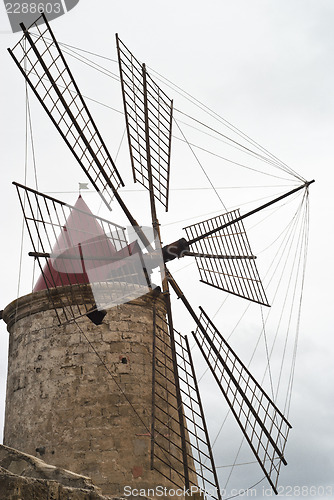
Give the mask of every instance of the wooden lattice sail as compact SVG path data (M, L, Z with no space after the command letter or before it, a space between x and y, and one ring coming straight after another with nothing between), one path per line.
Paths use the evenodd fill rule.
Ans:
M240 216L240 211L236 210L187 227L185 228L188 240L197 239L190 247L190 251L194 251L197 265L200 273L201 281L212 286L263 305L269 305L255 262L256 257L252 253L242 219L238 220ZM207 232L218 229L213 235L205 236Z
M235 210L187 227L186 236L163 247L157 215L156 199L168 210L173 102L149 75L145 64L140 63L120 39L116 36L123 101L133 177L149 191L152 225L154 237L150 238L133 216L120 194L123 181L98 130L46 18L43 14L28 30L22 23L23 36L10 53L32 90L92 184L110 210L112 199L117 201L138 237L129 243L124 228L92 214L81 198L72 206L16 183L33 250L32 254L38 261L42 274L34 290L47 289L60 323L74 321L85 314L97 325L101 324L108 308L143 295L155 288L151 280L153 269L160 269L165 312L163 317L154 312L152 342L152 413L150 434L151 450L151 468L158 471L175 486L188 488L197 484L203 495L214 489L213 499L221 498L214 460L191 353L187 337L174 328L170 287L183 303L197 326L194 336L198 347L271 486L276 493L280 465L286 463L284 452L290 424L224 339L204 311L198 317L165 264L178 257L195 257L202 282L261 305L269 306L243 223L245 218L309 186L313 181L307 182L245 214ZM75 303L71 300L74 287L82 287L83 293L90 293L89 305L85 297ZM63 291L58 297L56 289L61 287Z
M172 122L173 102L160 88L147 72L145 64L141 64L127 48L117 35L116 37L121 80L130 154L134 179L149 189L151 183L154 197L168 210Z

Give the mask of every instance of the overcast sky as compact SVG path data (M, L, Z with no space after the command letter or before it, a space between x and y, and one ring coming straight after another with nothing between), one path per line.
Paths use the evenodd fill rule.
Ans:
M305 178L317 180L311 187L311 221L310 242L294 389L292 396L290 419L293 426L286 451L288 465L282 472L283 497L289 497L290 485L298 497L298 486L315 499L334 495L334 446L333 423L334 413L333 324L332 317L333 249L332 209L334 85L333 55L334 51L334 5L332 0L208 0L204 2L186 0L165 2L149 0L120 2L81 0L72 11L51 23L58 41L115 59L116 54L114 36L116 32L141 61L185 90L256 140ZM0 310L17 297L31 291L32 264L27 255L29 244L24 247L20 284L19 271L22 220L12 181L24 182L25 134L25 93L23 79L6 51L16 43L20 35L8 33L4 9L0 6L1 118L1 269ZM85 180L36 103L31 96L35 148L41 190L61 192L57 196L74 205L78 183ZM211 191L176 191L187 188L209 187L201 171L189 166L185 156L179 162L175 155L171 214L160 215L169 238L182 236L181 227L192 223L191 217L222 211L217 198ZM80 81L80 65L73 61L79 86L83 87L83 93L109 105L121 109L118 84L94 72ZM115 158L124 128L123 116L119 113L104 114L97 106L96 111L112 154ZM0 440L2 435L8 335L3 321L0 330ZM219 291L207 291L202 284L193 296L194 306L201 304L213 314L217 312L224 298ZM215 187L233 186L234 181L215 159L202 156ZM222 439L215 444L216 460L221 472L233 459L230 443ZM242 489L256 483L262 476L256 465L250 474L239 467L233 485ZM236 207L239 201L248 201L238 191L221 189L219 193L228 207ZM179 271L181 285L191 292L197 285L191 282L196 271L193 266ZM133 187L125 146L118 165L129 189ZM177 327L188 334L194 326L183 315ZM179 101L174 91L174 107L190 112L185 101ZM227 316L218 315L219 327L224 330L230 322ZM126 201L136 206L137 199L132 193L124 192ZM93 193L86 193L86 202L99 206ZM118 68L114 62L98 60L116 73ZM209 420L215 425L215 410L208 408ZM238 449L241 438L236 429L234 451ZM241 336L239 348L247 354L245 339ZM28 180L33 188L33 168L29 166ZM257 488L257 498L263 497L263 481ZM166 226L180 220L188 222Z

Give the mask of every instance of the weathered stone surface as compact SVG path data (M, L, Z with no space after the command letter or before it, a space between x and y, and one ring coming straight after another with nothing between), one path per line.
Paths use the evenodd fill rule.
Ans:
M156 309L156 329L162 339L168 336L164 321L165 305L162 295L151 293L121 305L109 309L101 325L96 326L85 316L77 320L77 324L59 325L46 291L40 291L18 299L5 308L3 315L10 333L4 444L38 457L53 465L91 477L106 495L123 496L125 486L140 489L154 488L159 485L171 485L169 460L174 469L183 471L181 446L169 446L174 455L170 460L168 449L162 452L161 460L155 462L163 474L151 469L152 383L153 351L153 316ZM163 393L159 403L162 408L156 427L162 438L171 436L174 440L178 439L177 432L170 430L177 425L177 410L169 406L170 393L175 390L170 382L167 390L166 379L171 378L170 355L165 364L157 365L162 374L156 376L156 391ZM86 297L81 291L82 286L78 285L78 297ZM167 348L161 344L161 353ZM160 451L155 445L155 453Z
M90 478L83 476L49 465L37 458L20 452L6 446L0 445L0 500L109 500L110 497L102 496L100 489L95 486Z

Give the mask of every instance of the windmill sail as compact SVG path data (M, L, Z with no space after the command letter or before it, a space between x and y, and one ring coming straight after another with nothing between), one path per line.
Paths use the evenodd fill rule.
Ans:
M22 73L52 121L95 188L99 193L109 209L114 192L124 184L88 109L45 16L42 14L43 24L38 24L40 18L27 29L21 24L24 35L13 49L9 51Z
M152 287L149 277L148 263L137 242L128 244L124 228L100 217L93 215L80 196L75 206L72 206L16 183L15 183L34 252L30 253L36 257L42 274L35 286L34 291L48 290L50 300L56 312L60 324L70 321L83 315L103 310L108 307L126 302L147 293Z
M278 477L282 463L286 465L284 454L285 445L291 425L264 391L221 335L205 312L201 309L200 324L194 333L196 342L208 364L213 375L254 454L276 494Z
M172 335L167 335L168 328L167 321L159 316L154 322L153 359L153 388L152 395L153 405L151 461L152 467L166 477L166 465L169 472L168 479L179 488L183 488L186 484L190 488L197 488L206 495L214 499L221 498L215 466L192 359L187 338L173 329ZM178 402L177 393L181 395L181 403ZM179 473L183 469L185 473Z
M29 253L37 260L41 273L33 292L45 290L61 325L86 315L96 324L102 323L106 308L129 301L153 290L150 276L153 269L159 268L166 314L161 318L153 307L152 386L151 459L151 466L178 488L199 487L202 496L221 500L216 470L188 340L174 329L169 287L173 289L197 324L194 338L258 462L275 492L281 465L286 463L284 455L290 424L227 343L203 310L199 318L167 269L165 263L186 255L195 257L202 282L262 305L269 306L243 223L243 219L309 186L313 181L307 182L243 215L235 210L185 228L188 240L182 238L161 249L161 238L155 203L157 199L168 210L173 102L159 87L147 72L145 64L139 62L116 35L119 67L130 154L134 179L149 190L154 238L149 237L131 214L118 191L123 182L90 113L47 21L43 14L27 29L22 23L23 37L9 52L58 131L108 208L113 198L117 200L139 239L129 243L123 227L92 214L81 198L72 206L19 184L15 183L34 252Z
M173 103L148 74L145 66L138 61L117 36L117 45L124 106L129 144L134 180L140 182L143 186L152 191L155 198L160 201L167 211L168 207L169 181L171 145L172 113Z
M255 258L252 253L246 232L242 220L232 222L240 216L239 210L235 210L185 228L188 240L198 240L189 247L194 253L200 276L200 281L230 293L267 306L269 305L255 262ZM219 230L206 237L205 234L228 223L228 227Z

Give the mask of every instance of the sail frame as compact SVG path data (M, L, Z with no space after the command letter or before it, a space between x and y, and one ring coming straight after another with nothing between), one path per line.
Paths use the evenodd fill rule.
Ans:
M140 63L116 34L116 39L123 99L129 148L134 181L139 183L152 192L153 196L168 210L171 145L173 102L156 83L147 72L145 64Z
M14 47L8 50L21 72L51 120L109 210L114 195L118 188L125 185L94 121L55 37L44 14L42 14L32 25L27 28L21 23L24 35ZM37 29L37 34L30 30ZM38 24L42 18L42 23Z
M149 259L145 259L137 240L128 245L125 228L90 212L87 206L84 210L43 194L35 190L14 182L16 187L25 221L34 252L29 253L37 260L50 301L55 311L59 324L64 324L86 315L94 322L90 315L102 317L106 308L129 301L150 291L153 287L149 277Z
M235 295L263 305L270 306L259 275L255 261L256 257L253 255L245 228L238 209L186 227L185 228L188 240L197 240L190 244L190 248L194 253L196 262L200 275L200 281L214 287ZM213 235L205 236L209 231L216 230ZM222 256L225 258L215 258L215 256Z
M176 487L182 488L188 483L188 488L194 488L212 500L222 500L208 431L188 339L175 329L171 332L168 326L167 320L157 315L153 320L152 401L151 452L151 467L167 478L159 466L170 468L170 474L168 478ZM181 465L186 468L184 474L180 473Z
M192 334L202 354L246 439L273 490L277 495L277 485L281 464L287 465L284 455L286 443L291 425L275 404L258 383L215 326L204 310L200 307L201 313L196 331Z

